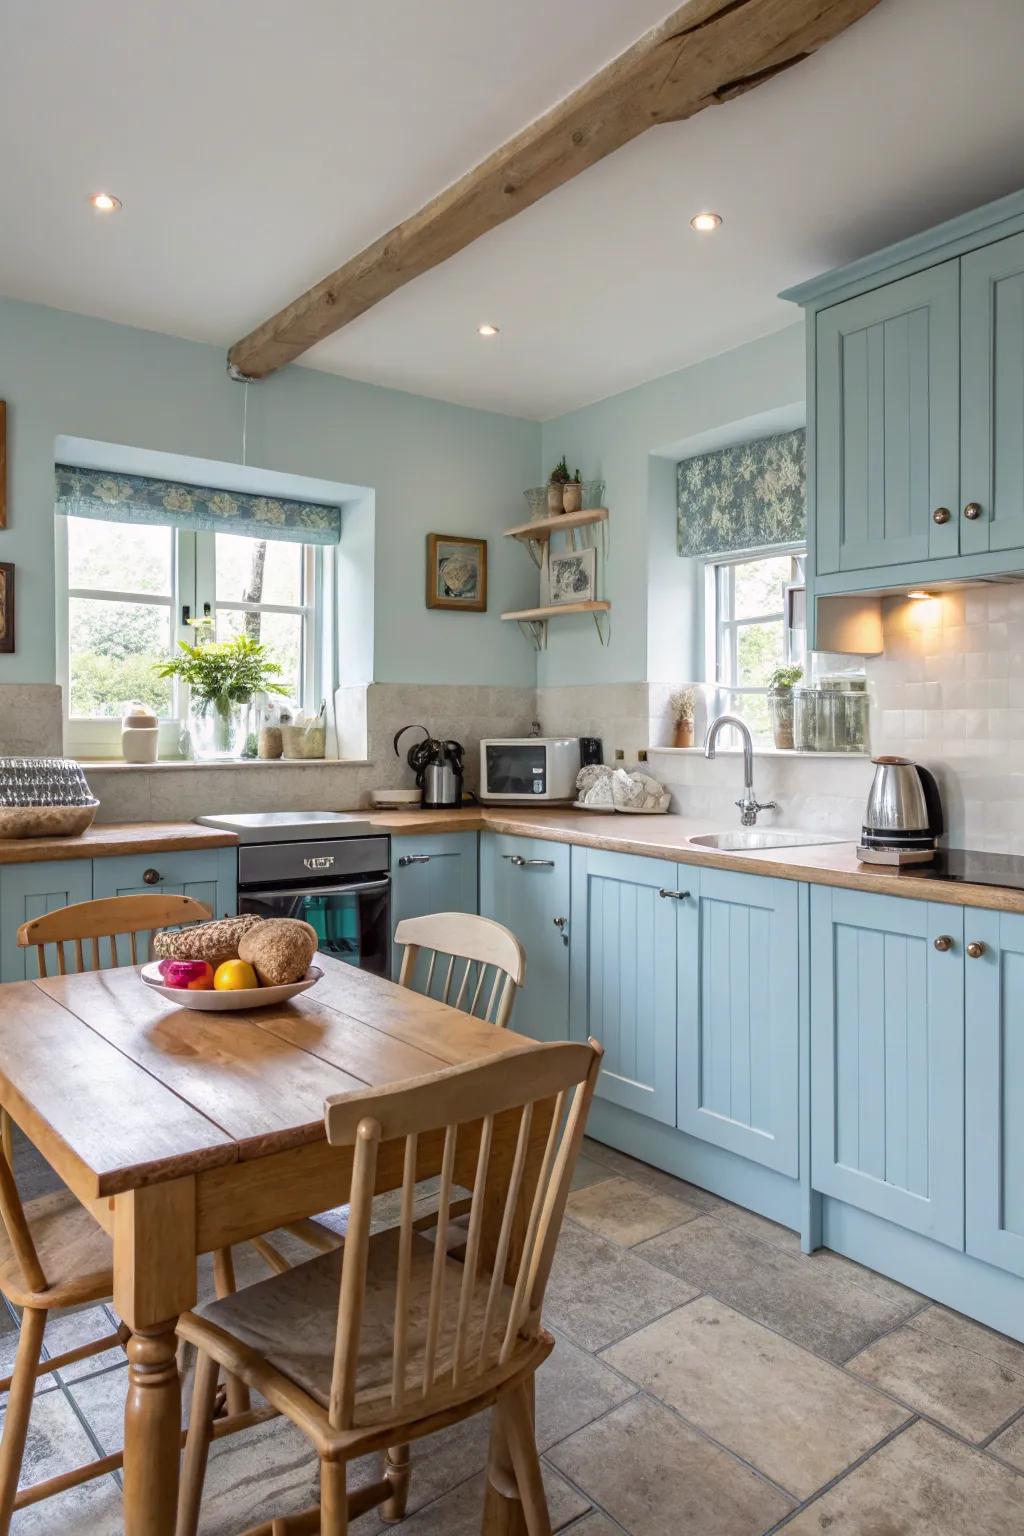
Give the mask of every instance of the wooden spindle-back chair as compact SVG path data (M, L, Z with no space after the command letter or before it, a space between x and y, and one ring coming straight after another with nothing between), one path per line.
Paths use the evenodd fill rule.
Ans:
M505 1028L509 1023L518 988L523 984L526 970L526 954L515 934L495 921L472 914L450 912L405 919L395 929L395 943L405 947L398 983L424 992L449 1005ZM424 958L426 969L422 987L418 987L418 973Z
M153 892L94 900L66 906L23 923L16 934L19 947L36 949L39 977L48 976L47 947L54 945L57 975L68 974L68 945L73 947L73 971L78 972L145 963L151 958L151 936L156 930L210 919L210 909L189 896ZM101 943L106 940L107 958L103 958Z
M196 1536L219 1365L238 1376L306 1434L321 1459L321 1507L254 1527L247 1536L275 1536L319 1530L323 1536L346 1536L349 1520L381 1503L385 1519L401 1518L406 1508L410 1442L496 1404L491 1467L511 1465L530 1536L551 1536L533 1428L530 1396L534 1374L555 1345L541 1325L542 1306L569 1189L600 1064L601 1049L592 1042L545 1044L445 1070L400 1086L337 1096L324 1106L328 1140L351 1160L350 1214L345 1246L185 1316L178 1328L199 1352L183 1479L177 1536ZM453 1186L461 1180L472 1189L468 1242L462 1265L416 1230L413 1216L416 1181L440 1166L442 1226ZM399 1179L402 1216L398 1227L370 1236L373 1193ZM388 1451L383 1480L351 1494L347 1492L346 1463L372 1451Z

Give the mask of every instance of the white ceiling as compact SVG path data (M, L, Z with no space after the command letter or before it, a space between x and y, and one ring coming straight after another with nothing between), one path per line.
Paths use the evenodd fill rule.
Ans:
M226 346L424 202L599 67L672 8L665 0L402 0L4 0L0 33L0 293ZM808 62L742 99L685 123L655 129L317 346L303 361L330 372L531 417L549 417L792 323L796 311L776 300L778 289L1024 185L1024 0L881 0L878 9ZM86 194L101 188L121 196L125 211L106 220L86 207ZM694 236L687 221L701 207L718 209L726 222L714 237ZM485 319L501 325L500 337L483 342L475 329Z

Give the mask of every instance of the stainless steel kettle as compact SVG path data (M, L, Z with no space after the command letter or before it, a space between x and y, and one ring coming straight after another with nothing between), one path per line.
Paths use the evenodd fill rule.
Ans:
M408 751L407 760L415 772L417 785L421 791L421 805L425 808L453 808L461 805L463 798L463 768L464 748L458 741L433 738L422 724L403 727L394 737L394 751L399 756L399 740L408 730L415 729L424 732L424 739L414 744Z
M873 759L875 770L864 815L862 847L871 848L934 850L937 838L943 830L940 798L935 780L927 770L907 759L891 756Z

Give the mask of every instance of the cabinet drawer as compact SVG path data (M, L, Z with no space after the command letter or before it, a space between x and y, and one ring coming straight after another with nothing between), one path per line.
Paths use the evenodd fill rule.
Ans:
M153 892L162 892L186 895L206 905L216 917L233 915L237 909L237 850L232 848L184 850L125 855L95 860L93 866L93 893L96 898Z

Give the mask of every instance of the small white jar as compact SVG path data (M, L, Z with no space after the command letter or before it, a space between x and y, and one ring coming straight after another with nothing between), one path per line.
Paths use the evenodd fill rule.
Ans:
M128 763L153 763L157 762L159 727L157 717L142 704L133 704L122 718L121 742L123 759Z

